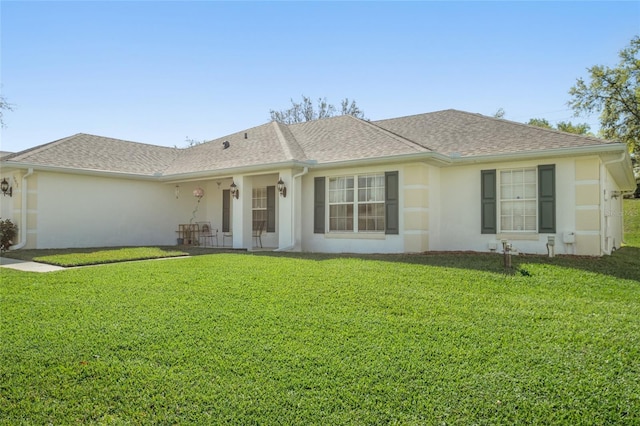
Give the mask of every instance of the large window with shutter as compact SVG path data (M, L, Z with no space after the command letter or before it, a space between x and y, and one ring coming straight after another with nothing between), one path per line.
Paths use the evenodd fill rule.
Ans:
M356 175L315 178L314 188L315 192L314 227L314 233L335 232L377 232L391 234L398 234L398 172L387 172ZM325 223L325 210L328 214L328 223Z
M523 169L501 170L499 174L500 191L499 192L500 199L499 203L500 213L500 230L503 232L533 232L537 231L537 189L536 168L527 168Z
M525 168L497 170L482 170L481 175L481 232L487 234L502 232L545 233L555 233L555 165L542 165L535 168Z

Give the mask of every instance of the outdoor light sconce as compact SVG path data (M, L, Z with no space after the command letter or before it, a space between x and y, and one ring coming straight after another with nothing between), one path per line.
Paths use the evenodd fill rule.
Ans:
M0 190L2 191L3 195L3 196L10 195L8 196L12 197L12 188L5 178L4 177L2 181L0 184Z
M230 184L230 192L232 196L233 197L237 199L239 198L239 190L236 185L235 182L232 182L231 186Z
M287 189L281 177L278 181L277 184L277 188L279 192L282 197L286 198Z

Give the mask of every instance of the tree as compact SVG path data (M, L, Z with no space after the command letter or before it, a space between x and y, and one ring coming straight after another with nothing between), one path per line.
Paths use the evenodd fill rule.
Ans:
M594 136L590 131L590 126L586 123L582 123L574 124L570 122L558 122L556 128L548 122L548 120L539 118L531 118L526 124L539 127L548 129L552 129L574 134L583 135L587 135Z
M572 97L568 104L573 109L576 116L585 113L600 112L601 135L605 138L619 140L628 144L630 150L640 152L640 59L638 55L640 48L640 36L635 36L631 41L629 46L619 52L620 62L614 69L599 64L587 69L590 81L586 82L580 77L576 83L568 92Z
M319 98L315 107L310 97L302 96L302 102L297 103L291 98L291 108L278 111L274 110L270 110L270 115L272 120L286 124L291 124L332 117L336 115L337 110L335 106L327 102L326 98ZM348 98L341 100L341 106L340 115L351 115L358 118L365 119L364 114L357 105L355 100L349 102Z
M546 119L531 118L526 124L530 125L549 129L554 129Z
M581 135L593 135L590 131L590 126L586 123L582 123L574 124L570 122L561 122L563 121L557 123L556 128L561 131Z
M5 97L0 95L0 127L4 128L5 127L4 118L4 111L13 111L13 105L8 102L7 101Z
M501 107L494 113L493 117L498 119L502 119L505 117L506 113L506 111Z

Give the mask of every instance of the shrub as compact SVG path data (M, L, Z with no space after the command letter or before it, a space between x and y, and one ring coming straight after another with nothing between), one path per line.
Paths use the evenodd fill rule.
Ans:
M10 246L14 244L13 240L14 240L17 234L18 229L17 225L13 223L9 218L4 220L0 220L0 246L2 250L6 250L10 248Z

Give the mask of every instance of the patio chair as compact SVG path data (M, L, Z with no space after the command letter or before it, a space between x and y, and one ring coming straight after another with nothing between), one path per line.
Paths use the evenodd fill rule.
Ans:
M265 221L258 221L253 223L253 230L254 246L259 244L260 248L264 247L262 246L261 236L263 232L265 224Z
M226 240L228 237L231 241L231 245L233 245L233 236L232 232L227 232L223 233L223 247L227 246L226 245Z
M199 228L199 245L206 247L210 246L213 247L213 241L215 238L217 248L219 245L217 231L216 229L214 233L212 228L210 222L198 222Z

